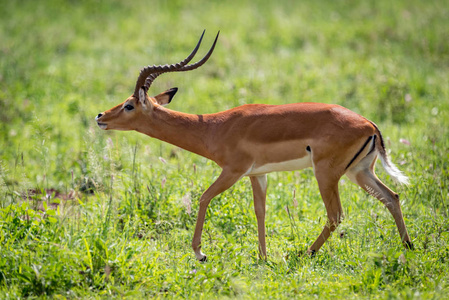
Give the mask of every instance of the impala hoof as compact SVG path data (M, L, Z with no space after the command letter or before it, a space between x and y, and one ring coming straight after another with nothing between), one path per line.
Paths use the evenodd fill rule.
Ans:
M406 241L404 244L405 248L410 250L414 250L414 244L410 241Z
M203 253L202 252L200 249L202 247L197 247L193 248L197 250L194 250L195 254L195 255L198 261L203 262L205 262L207 260L207 256Z

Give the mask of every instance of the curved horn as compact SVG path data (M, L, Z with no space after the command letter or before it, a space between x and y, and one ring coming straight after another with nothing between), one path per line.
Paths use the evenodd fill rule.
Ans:
M147 92L152 82L160 75L167 72L187 71L195 69L201 66L208 60L212 53L215 47L219 35L219 31L212 46L208 53L201 60L196 63L190 65L186 65L195 55L201 43L205 31L204 30L197 45L190 55L185 59L177 64L165 65L155 65L146 67L141 70L138 78L136 84L134 95L137 96L139 92L139 89L143 86Z
M185 66L178 70L176 71L189 71L200 67L201 66L209 59L213 52L220 33L221 32L218 32L213 44L207 54L199 61L193 64L192 64Z
M137 96L139 92L139 89L143 86L148 90L153 80L158 76L163 73L168 72L172 69L181 67L187 64L195 55L200 46L203 37L206 30L204 30L196 46L187 58L180 62L176 64L168 65L161 65L157 66L155 65L146 67L141 70L138 78L136 84L134 95Z
M185 65L190 62L192 58L196 55L197 51L199 48L202 41L203 35L204 37L205 30L203 30L203 32L196 46L193 50L189 56L182 61L177 64L173 64L168 67L181 67ZM168 71L164 71L164 72L153 73L147 77L146 76L145 82L143 86L145 87L146 91L148 91L151 84L158 76ZM165 67L161 65L157 66L152 65L154 66L151 67L149 66L141 70L141 74L145 69L147 69L155 67ZM135 93L138 93L138 89L143 85L140 85L136 84L136 89ZM148 70L149 73L152 70Z

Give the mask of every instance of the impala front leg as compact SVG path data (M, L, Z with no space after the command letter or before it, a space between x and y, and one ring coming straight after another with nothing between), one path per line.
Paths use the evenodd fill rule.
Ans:
M266 248L265 233L265 221L266 203L267 181L267 174L259 176L251 176L250 178L253 190L254 206L258 227L259 252L260 257L266 260L267 258Z
M194 235L192 242L192 247L195 253L196 257L199 261L206 261L206 255L201 252L201 237L206 214L207 208L211 200L217 195L221 193L229 188L242 177L242 173L238 172L234 172L223 170L219 177L217 179L203 194L200 199L200 203Z

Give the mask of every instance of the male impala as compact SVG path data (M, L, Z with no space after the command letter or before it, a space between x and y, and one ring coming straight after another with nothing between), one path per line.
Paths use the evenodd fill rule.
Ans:
M338 184L340 178L345 174L355 183L382 202L394 217L402 242L406 248L413 248L402 214L398 195L382 183L373 172L378 155L388 174L401 183L407 183L408 179L389 161L381 133L374 123L347 109L337 105L314 103L300 103L280 105L249 104L212 114L200 115L181 113L163 107L171 101L178 88L173 88L153 97L147 96L148 89L156 77L164 73L193 70L204 64L212 54L218 38L218 34L206 56L196 63L188 65L200 46L204 33L189 57L177 64L144 67L138 77L134 92L126 101L100 114L96 118L99 128L106 130L134 130L185 149L212 160L222 168L222 172L213 184L202 195L192 244L197 260L204 261L207 256L201 252L201 236L207 208L212 198L226 190L244 176L250 177L253 191L254 205L258 226L259 251L262 257L266 259L265 226L265 209L267 182L267 173L278 171L289 171L312 167L327 211L328 222L317 239L308 250L308 254L315 254L339 224L343 213L339 197Z

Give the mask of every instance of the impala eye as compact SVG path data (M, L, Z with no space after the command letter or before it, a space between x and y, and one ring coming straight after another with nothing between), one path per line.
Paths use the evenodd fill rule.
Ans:
M135 108L131 105L129 104L124 107L124 109L128 111L130 111L134 109Z

